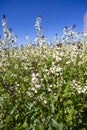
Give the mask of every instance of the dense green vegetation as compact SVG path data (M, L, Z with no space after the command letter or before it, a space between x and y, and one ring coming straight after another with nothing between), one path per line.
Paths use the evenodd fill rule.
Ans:
M49 46L44 44L39 46L35 46L29 45L25 47L20 47L16 49L12 48L6 49L2 49L0 52L0 130L86 130L87 128L87 50L87 45L85 44L79 46L75 44L64 44L61 46Z

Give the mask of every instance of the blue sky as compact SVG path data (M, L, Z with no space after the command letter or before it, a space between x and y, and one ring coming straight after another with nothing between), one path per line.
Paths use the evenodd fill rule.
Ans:
M83 20L84 14L87 10L87 0L0 0L0 33L2 36L2 27L1 18L3 14L5 14L7 18L8 23L8 27L11 27L16 35L19 37L19 44L22 43L26 44L26 34L29 34L31 40L34 41L35 38L37 34L34 25L35 25L36 17L41 16L42 16L42 21L41 25L43 30L43 33L48 40L52 40L55 34L58 33L59 35L62 34L64 26L71 26L72 24L76 24L76 30L82 32L83 30Z

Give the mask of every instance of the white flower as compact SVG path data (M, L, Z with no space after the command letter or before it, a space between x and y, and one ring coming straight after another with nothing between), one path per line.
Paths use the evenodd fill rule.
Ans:
M59 62L63 59L62 58L57 56L55 57L57 62Z
M51 92L51 90L52 89L48 88L48 91Z
M61 67L57 67L56 70L56 72L59 72L63 69Z
M44 103L47 104L47 100L44 100Z
M14 68L17 69L18 69L18 64L15 64Z
M40 87L41 89L41 85L39 84L35 84L35 88L39 89Z

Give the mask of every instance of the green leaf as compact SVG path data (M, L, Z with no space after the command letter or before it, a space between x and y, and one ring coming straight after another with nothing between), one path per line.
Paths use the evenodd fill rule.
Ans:
M64 126L63 123L59 123L59 130L64 130Z
M25 120L23 124L23 128L28 128L28 124L26 120Z
M53 130L50 126L48 129L49 130Z
M58 130L59 126L58 122L54 119L52 117L52 126L56 128Z
M35 130L43 130L43 125L41 124L37 124L35 128Z
M18 113L15 117L16 121L18 119L19 115Z
M55 112L55 108L53 103L50 104L51 110L51 112L54 113Z

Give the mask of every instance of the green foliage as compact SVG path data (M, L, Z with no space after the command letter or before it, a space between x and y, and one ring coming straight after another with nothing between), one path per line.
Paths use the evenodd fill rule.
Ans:
M14 49L12 48L5 52L3 57L0 57L0 130L76 130L87 130L87 121L86 123L87 117L87 75L87 54L85 50L79 50L79 49L71 51L74 46L66 45L62 46L61 48L44 45L35 47L31 45L27 46L29 47ZM3 49L0 53L2 54Z

